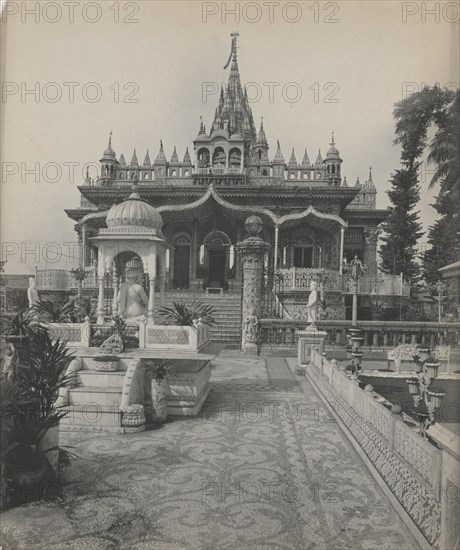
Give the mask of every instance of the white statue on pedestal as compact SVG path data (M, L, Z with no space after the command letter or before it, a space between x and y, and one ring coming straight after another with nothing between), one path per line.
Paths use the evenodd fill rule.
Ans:
M144 320L147 314L148 298L142 286L138 282L139 272L136 268L131 268L126 271L126 282L121 284L118 296L118 306L119 304L118 315L124 319L130 321Z
M35 306L40 303L40 299L36 286L36 281L34 277L30 277L29 280L29 286L27 291L27 295L29 304L29 309L33 308Z
M318 296L317 285L316 281L311 281L310 286L310 294L308 299L307 308L307 323L313 325L315 327L317 316L317 308L319 300Z

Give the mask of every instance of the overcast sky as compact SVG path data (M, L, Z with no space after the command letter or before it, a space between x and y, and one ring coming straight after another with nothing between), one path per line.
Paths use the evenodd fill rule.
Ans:
M1 237L7 273L31 273L35 267L66 267L66 260L53 264L52 243L57 243L64 255L73 255L69 242L75 241L74 224L63 211L79 205L77 185L83 183L82 169L87 162L97 162L106 146L109 132L113 131L112 145L118 156L122 151L129 163L134 147L141 163L148 147L152 163L162 138L168 160L176 144L181 161L187 145L192 152L201 114L209 130L219 95L213 93L229 73L223 69L230 52L230 31L240 31L238 57L242 82L248 84L257 129L262 115L272 158L278 138L287 161L294 146L299 163L306 147L313 162L320 147L323 154L328 150L332 129L343 161L342 170L349 184L367 179L370 164L378 191L377 206L382 209L389 204L386 192L391 171L399 167L400 149L393 145L394 134L393 105L408 91L437 82L443 85L458 82L458 22L458 11L453 2L426 2L436 13L422 13L422 3L393 1L265 3L239 2L239 22L235 22L235 2L186 1L99 2L83 2L75 6L72 23L69 7L62 6L60 17L53 2L40 2L41 11L35 15L26 12L34 8L35 2L16 2L9 5L10 14L2 25L3 120L2 125ZM433 220L432 191L427 191L429 175L423 176L421 210L425 227ZM38 162L39 166L38 183L30 172ZM38 94L20 94L26 90L36 89ZM209 97L203 98L203 88L210 90Z

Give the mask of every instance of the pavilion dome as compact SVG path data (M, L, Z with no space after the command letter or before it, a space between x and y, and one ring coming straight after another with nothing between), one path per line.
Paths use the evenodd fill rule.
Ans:
M144 227L161 230L163 223L161 215L153 206L142 200L137 192L133 192L125 201L111 207L106 217L106 223L108 228L112 228L125 226Z

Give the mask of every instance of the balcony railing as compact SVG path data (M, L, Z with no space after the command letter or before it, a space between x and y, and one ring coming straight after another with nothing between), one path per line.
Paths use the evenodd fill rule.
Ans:
M55 290L65 290L76 289L78 285L76 279L70 271L55 269L46 269L44 270L37 270L36 275L36 282L38 290L48 291ZM96 267L90 267L85 269L86 273L86 277L82 282L82 288L94 288L97 286L96 271Z
M329 291L334 291L346 293L351 293L352 289L352 282L349 276L345 274L341 275L338 271L315 268L282 268L277 271L283 278L285 291L308 291L312 281L321 282L324 290ZM365 276L361 277L358 283L358 294L375 295L390 295L410 297L410 284L404 282L400 275L383 274L379 274L374 276Z

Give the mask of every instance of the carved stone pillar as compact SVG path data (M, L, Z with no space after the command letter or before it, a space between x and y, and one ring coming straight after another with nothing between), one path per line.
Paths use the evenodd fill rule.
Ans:
M256 216L251 216L245 221L245 226L248 236L244 241L238 243L236 247L240 254L242 262L243 275L242 334L242 349L244 353L253 354L257 354L259 327L259 320L262 298L262 283L264 256L269 247L259 236L262 230L262 222L260 218Z
M364 233L365 240L364 247L363 263L367 266L367 271L368 275L373 276L377 275L377 245L380 229L378 228L365 228Z
M114 264L113 273L113 294L112 313L112 317L114 317L118 315L118 305L119 283L119 276L115 265Z

